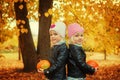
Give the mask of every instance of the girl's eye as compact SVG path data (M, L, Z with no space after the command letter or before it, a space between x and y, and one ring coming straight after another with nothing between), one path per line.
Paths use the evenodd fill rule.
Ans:
M56 33L54 33L54 35L59 35Z
M51 37L53 34L50 34Z
M50 34L50 36L55 36L59 34L56 33L52 33L54 34Z
M74 36L76 37L80 36L78 35L78 34Z
M79 35L82 37L83 37L83 34Z
M83 37L83 34L76 34L75 37Z

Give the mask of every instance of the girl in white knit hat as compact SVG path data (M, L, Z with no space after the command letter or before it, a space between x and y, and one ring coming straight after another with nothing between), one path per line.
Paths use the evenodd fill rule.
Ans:
M65 67L68 55L68 51L66 50L68 50L66 44L64 40L66 32L66 25L62 22L57 22L54 24L52 24L49 30L50 34L50 39L52 46L53 44L52 49L52 51L51 56L49 62L50 60L51 66L47 69L43 70L44 73L46 77L50 80L66 80L66 67Z
M83 37L84 31L83 27L82 27L77 23L73 23L69 25L68 28L68 32L69 42L70 40L69 45L69 50L68 65L67 63L68 67L68 76L67 80L85 80L86 76L86 74L93 74L95 72L95 68L94 68L90 66L86 63L86 55L82 47Z

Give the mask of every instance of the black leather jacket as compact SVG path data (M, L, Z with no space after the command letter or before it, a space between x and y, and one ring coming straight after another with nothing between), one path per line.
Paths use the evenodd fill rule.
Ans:
M68 51L67 47L65 43L64 43L60 45L55 45L52 49L51 58L50 56L51 67L45 70L44 69L44 73L48 78L50 80L62 80L66 79L66 66L65 68L67 61L66 63L68 56Z
M95 71L95 69L88 65L87 66L86 59L86 55L82 48L82 47L71 44L69 46L69 51L68 66L68 76L76 78L85 78L86 76L86 74L93 74Z

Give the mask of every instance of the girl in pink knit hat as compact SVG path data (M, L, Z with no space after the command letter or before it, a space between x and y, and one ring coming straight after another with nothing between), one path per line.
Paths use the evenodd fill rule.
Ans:
M92 67L86 63L86 55L82 47L83 35L84 31L83 27L82 27L77 23L72 23L74 24L70 24L68 27L68 31L69 43L69 50L68 65L67 63L68 67L68 76L67 80L85 80L86 76L86 74L92 74L96 71L95 68Z

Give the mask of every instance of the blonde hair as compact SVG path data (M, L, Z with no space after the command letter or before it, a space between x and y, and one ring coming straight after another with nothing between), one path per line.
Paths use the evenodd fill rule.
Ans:
M68 43L69 44L73 44L74 38L73 40L73 36L69 38Z

